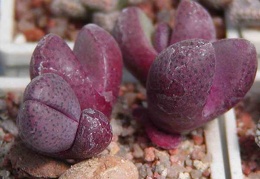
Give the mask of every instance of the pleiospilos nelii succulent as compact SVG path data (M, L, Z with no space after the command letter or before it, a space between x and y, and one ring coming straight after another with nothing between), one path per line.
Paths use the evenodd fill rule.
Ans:
M164 24L159 24L155 30L151 22L140 9L133 7L127 8L123 10L115 27L114 35L121 49L126 67L139 79L142 84L146 85L147 93L148 109L134 110L134 115L142 121L150 138L156 145L167 149L176 147L180 141L180 134L186 133L202 125L227 111L241 100L250 88L254 80L257 68L257 61L256 50L253 44L246 40L242 39L234 39L216 40L215 29L211 18L207 11L200 5L194 1L186 0L182 0L179 5L176 16L176 25L172 31Z
M229 39L221 40L211 43L205 40L196 39L179 42L170 46L158 55L151 67L147 82L147 90L148 108L150 117L155 125L161 129L170 133L184 133L201 126L207 122L227 111L241 100L250 88L254 80L257 66L257 59L255 47L249 41L242 39Z
M28 85L24 93L24 100L19 112L17 119L17 124L20 136L24 143L31 148L43 154L59 158L76 159L82 159L91 157L103 151L109 144L112 138L112 132L109 120L113 104L115 103L118 93L122 75L122 59L120 50L116 42L110 34L96 25L92 24L88 24L82 28L77 38L73 52L61 38L53 34L46 35L38 44L32 56L30 67L30 73L32 80Z
M123 10L119 17L118 21L115 26L113 34L121 49L125 66L141 83L145 85L150 67L156 57L161 50L172 44L183 40L195 38L205 39L211 41L216 40L216 33L212 19L206 10L200 5L198 3L187 0L180 1L180 3L177 10L175 26L171 33L170 27L166 24L161 24L155 29L151 21L142 10L136 7L129 7Z
M139 117L144 124L148 135L155 144L167 149L176 147L180 141L180 135L203 125L229 109L241 100L252 84L256 73L257 61L255 47L245 39L229 39L216 41L215 36L215 30L210 16L205 9L197 3L187 0L183 0L178 8L175 28L172 33L167 25L161 24L154 30L152 24L142 11L135 7L131 7L124 10L118 20L114 33L123 54L126 67L147 87L147 94L148 108L135 111L134 116ZM86 26L80 31L72 52L62 39L52 34L47 35L40 41L33 54L30 66L30 72L32 81L25 90L24 101L18 115L17 122L21 138L27 146L41 153L56 157L82 159L91 157L102 151L111 142L112 134L108 119L117 97L122 74L122 59L120 50L115 40L107 32L95 25L91 24Z

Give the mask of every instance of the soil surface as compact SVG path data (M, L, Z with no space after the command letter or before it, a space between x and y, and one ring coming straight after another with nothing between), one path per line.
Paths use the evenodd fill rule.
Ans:
M260 149L256 143L255 142L256 123L259 118L259 112L260 112L258 103L255 99L253 100L249 97L236 106L235 110L236 114L237 132L239 140L240 151L242 163L242 169L244 176L245 179L255 179L260 178Z
M139 178L147 179L158 178L156 179L177 178L210 178L210 173L211 154L207 152L205 141L203 128L195 130L183 137L181 144L175 149L169 150L164 150L155 146L151 143L144 130L142 125L135 120L132 115L132 111L139 107L146 107L146 101L145 90L142 86L137 84L128 83L120 86L120 94L118 102L115 106L111 119L111 123L114 135L111 143L106 150L99 155L113 155L122 157L134 163L138 170ZM43 178L56 178L65 171L72 165L76 163L75 161L58 161L38 154L25 147L19 143L18 131L15 122L17 114L22 97L22 93L12 92L1 93L0 104L0 177L5 178ZM49 172L46 168L41 168L43 160L47 167L56 167L56 171ZM30 165L25 161L30 161L36 163L38 167ZM16 146L11 149L12 145Z

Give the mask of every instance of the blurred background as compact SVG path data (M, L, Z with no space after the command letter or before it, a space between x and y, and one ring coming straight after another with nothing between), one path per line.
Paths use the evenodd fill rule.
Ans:
M29 76L28 67L31 55L37 43L45 34L54 33L58 35L67 41L70 47L73 47L73 43L79 30L86 24L90 23L94 23L102 27L111 33L115 23L122 9L129 6L137 6L143 10L155 25L161 22L166 22L173 28L175 24L175 15L179 0L0 0L0 75L11 76ZM256 37L258 35L258 25L260 14L260 0L196 0L209 11L213 19L217 32L218 39L229 37L241 37L252 38L257 44ZM251 33L243 33L245 29L252 29Z

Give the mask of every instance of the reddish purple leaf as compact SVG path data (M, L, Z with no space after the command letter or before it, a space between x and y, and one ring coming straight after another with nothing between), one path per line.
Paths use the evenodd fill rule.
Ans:
M73 51L79 61L82 65L86 73L88 78L93 82L93 87L100 95L104 97L106 101L114 104L117 98L122 76L122 69L123 63L121 53L117 43L111 35L100 27L94 24L88 24L82 28L77 37L74 47Z
M122 52L125 66L137 79L141 81L145 86L148 73L151 65L155 58L157 54L155 50L152 45L152 35L154 30L151 22L148 18L139 8L135 7L129 7L124 9L120 15L114 30L114 36L117 41L118 42Z
M212 43L216 53L216 72L215 72L213 84L210 91L206 105L203 111L203 117L210 120L225 112L231 108L241 100L242 100L247 92L251 87L253 83L256 74L257 66L257 57L256 50L253 44L248 41L244 39L225 39Z
M174 27L170 43L171 44L184 40L197 38L212 41L216 40L216 31L214 26L213 21L208 11L199 4L193 1L189 0L182 0L179 5L177 11L175 27Z
M212 44L204 40L187 40L172 45L158 55L157 59L154 62L151 67L147 83L147 89L148 107L151 118L157 127L169 133L179 133L191 130L199 126L203 123L201 116L202 111L207 99L209 91L211 87L215 70L215 53Z

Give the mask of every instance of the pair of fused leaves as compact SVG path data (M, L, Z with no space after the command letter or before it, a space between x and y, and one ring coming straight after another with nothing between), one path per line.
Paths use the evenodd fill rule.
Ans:
M212 43L205 40L192 39L180 42L172 45L158 55L151 67L147 82L148 108L151 118L157 127L171 133L180 133L187 132L201 126L207 122L222 114L231 108L243 98L252 85L254 80L257 68L257 57L256 50L253 44L243 39L228 39L217 41Z
M147 120L143 120L144 123L149 123L147 133L156 145L166 148L172 148L167 139L156 129L150 126L155 127L172 134L176 134L185 133L202 125L225 112L239 102L244 96L250 88L254 80L257 67L257 60L255 47L249 42L243 39L229 39L217 41L215 36L216 32L211 18L207 11L200 5L195 2L187 0L182 0L177 10L175 27L172 31L166 24L159 24L155 30L150 21L141 10L135 7L131 7L124 10L120 16L115 28L114 35L120 46L126 67L145 85L147 89L148 111ZM173 137L173 141L180 141L178 135ZM149 124L151 120L154 124Z
M51 156L63 158L72 158L81 159L90 157L99 153L107 147L110 142L112 137L112 133L108 118L110 117L112 107L116 100L122 75L122 59L120 50L116 42L110 34L96 25L90 24L83 27L79 33L72 51L62 39L56 35L50 34L44 37L38 44L32 56L30 67L31 82L27 87L24 94L24 101L18 114L17 123L21 138L28 146L37 151Z
M172 29L165 23L158 24L155 29L150 19L137 7L131 7L124 9L119 18L114 30L114 36L120 47L123 55L124 63L127 68L141 83L145 85L150 67L157 55L168 46L172 44L183 40L197 38L211 41L216 39L216 34L213 22L211 17L203 7L197 3L189 0L182 0L179 5L176 14L176 21L174 29Z

